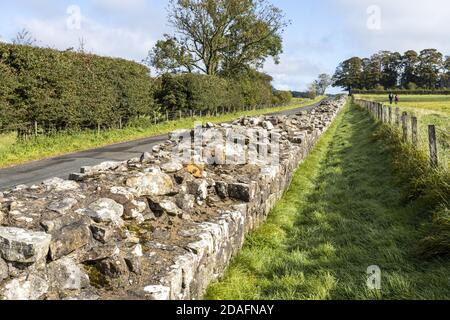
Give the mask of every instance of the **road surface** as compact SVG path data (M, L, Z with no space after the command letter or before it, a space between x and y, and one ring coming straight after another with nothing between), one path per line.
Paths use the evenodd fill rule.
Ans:
M70 173L78 172L82 166L93 166L105 161L122 161L141 156L143 152L150 151L153 146L165 141L169 138L166 133L165 135L155 136L134 141L116 144L90 150L65 155L43 160L36 161L4 169L0 169L0 191L9 189L15 186L24 184L28 185L37 184L49 178L58 177L67 179ZM304 107L270 114L272 115L291 115L300 111L305 111L310 110L320 105L320 102Z

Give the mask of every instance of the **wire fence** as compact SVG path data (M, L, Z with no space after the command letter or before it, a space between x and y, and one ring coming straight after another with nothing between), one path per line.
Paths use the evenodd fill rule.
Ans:
M450 156L450 132L448 127L440 127L435 123L430 123L418 112L414 112L412 108L391 107L378 102L359 99L355 99L355 103L366 109L375 119L383 123L394 127L402 137L403 142L410 143L415 147L429 155L431 167L441 167L448 171Z
M289 106L291 104L275 104L273 105L261 105L238 107L223 107L212 110L189 110L163 111L155 112L152 114L130 119L124 119L120 118L112 123L99 123L95 125L91 124L71 124L70 126L48 122L42 122L38 121L30 122L4 123L0 123L0 135L16 133L19 139L27 139L43 135L50 135L58 133L67 132L94 131L98 133L108 130L130 128L146 128L151 126L179 120L193 118L214 117L241 112L247 112L265 109L272 109Z

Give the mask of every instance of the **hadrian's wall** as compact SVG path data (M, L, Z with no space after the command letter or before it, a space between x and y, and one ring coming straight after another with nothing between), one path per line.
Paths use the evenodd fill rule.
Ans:
M262 223L290 183L296 169L346 102L345 98L326 102L313 111L292 116L269 116L254 118L244 118L219 125L205 124L200 145L196 145L196 153L189 164L178 156L187 154L189 138L196 135L188 131L172 133L167 142L155 147L140 158L122 162L107 162L95 167L86 167L66 180L55 178L34 186L20 186L0 194L0 299L200 299L210 283L222 275L232 256L239 252L246 234ZM238 131L244 135L243 143L219 144L211 139L211 131L222 134ZM256 129L269 133L271 138L259 139L256 148L252 141ZM230 165L230 160L245 159L252 160ZM207 152L202 147L215 146Z

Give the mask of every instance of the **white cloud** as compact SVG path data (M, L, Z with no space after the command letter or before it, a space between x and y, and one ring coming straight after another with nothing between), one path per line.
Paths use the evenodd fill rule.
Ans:
M147 32L139 30L132 30L127 28L107 26L85 17L82 17L80 30L68 30L65 18L55 19L35 19L19 20L18 24L31 32L38 41L38 45L43 46L47 46L62 50L72 47L77 49L81 38L85 40L86 44L85 49L90 52L101 55L117 57L122 57L140 61L145 58L148 52L155 42Z
M363 48L370 51L387 50L398 51L402 52L411 49L420 50L431 47L436 48L446 53L450 53L450 43L448 39L450 27L450 3L446 0L429 0L425 1L397 0L338 0L336 5L339 9L340 13L345 17L348 29L348 38L351 38ZM381 30L370 30L367 26L367 20L369 17L366 10L370 5L378 5L381 11Z

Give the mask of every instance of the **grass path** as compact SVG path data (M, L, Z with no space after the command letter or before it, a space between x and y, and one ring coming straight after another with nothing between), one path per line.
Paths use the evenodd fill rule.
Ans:
M222 282L211 285L205 298L210 299L438 299L450 299L450 260L421 261L415 258L412 251L429 220L416 203L406 204L402 203L400 187L390 169L390 156L382 142L373 140L375 125L363 112L351 107L342 113L298 171L289 190L273 211L266 224L249 236L241 254L234 260ZM378 265L382 272L381 291L368 290L366 284L366 269L372 265Z
M300 99L294 98L291 104L284 106L246 111L241 111L234 113L225 114L214 117L206 117L186 118L179 120L166 122L155 125L150 125L142 128L136 127L129 127L121 130L117 129L106 130L98 134L94 131L84 131L73 133L59 133L52 136L43 136L20 143L16 142L14 134L4 135L0 135L0 168L3 168L35 160L39 160L60 155L87 150L112 144L124 142L168 133L177 129L188 128L192 128L197 121L207 121L216 123L230 121L243 116L252 116L294 109L304 107L320 101L325 98L321 96L313 100L307 99Z

